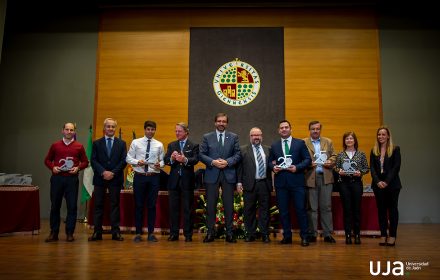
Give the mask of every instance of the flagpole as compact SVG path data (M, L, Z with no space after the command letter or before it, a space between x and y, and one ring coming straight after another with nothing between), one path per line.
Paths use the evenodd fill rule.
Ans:
M88 222L87 216L88 214L88 201L90 200L85 201L84 217L78 221L81 223L83 223L87 224Z
M81 203L84 204L85 202L85 208L84 218L80 220L83 224L88 222L87 216L88 212L88 202L92 196L93 190L89 190L87 187L93 186L92 180L93 178L93 169L92 171L90 160L91 160L92 148L93 141L92 140L92 125L90 125L89 130L88 144L87 145L86 154L89 161L89 165L88 166L84 171L83 178L83 182L81 192Z

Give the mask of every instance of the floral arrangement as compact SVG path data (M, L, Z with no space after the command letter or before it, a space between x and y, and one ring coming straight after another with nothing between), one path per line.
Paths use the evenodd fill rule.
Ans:
M244 222L244 202L243 197L241 193L236 192L234 195L233 210L233 228L234 234L236 238L241 239L245 238L246 234ZM206 207L207 203L204 195L202 194L198 198L196 213L197 216L196 221L195 228L198 228L200 232L205 233L207 230L207 209ZM223 202L220 194L217 204L217 208L215 226L215 238L221 239L225 238L226 234L226 227L225 222ZM278 207L274 206L270 208L270 231L274 231L275 227L279 225L279 220L277 216L279 213Z

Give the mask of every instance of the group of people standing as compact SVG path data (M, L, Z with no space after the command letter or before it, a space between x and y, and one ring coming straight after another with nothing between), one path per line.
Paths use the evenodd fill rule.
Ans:
M362 178L370 169L364 152L358 150L358 142L354 131L343 134L343 152L336 154L331 140L321 136L322 125L318 120L309 123L310 138L300 139L292 137L292 127L288 120L279 121L278 130L281 139L274 142L270 147L263 144L263 131L257 127L250 128L249 143L240 147L238 136L226 129L229 119L225 113L217 113L214 119L215 130L204 135L200 146L188 139L189 129L185 123L177 123L175 127L176 141L169 143L166 152L162 143L154 138L157 123L147 120L144 125L144 137L133 140L128 151L124 141L115 137L117 121L108 117L104 122L104 137L93 142L91 165L94 171L93 183L95 187L94 232L88 241L102 240L102 223L105 192L109 190L111 203L111 226L112 240L123 241L119 227L119 194L124 180L123 175L126 164L132 165L134 172L133 190L135 203L135 219L136 233L133 242L141 242L145 207L147 207L147 242L157 242L154 232L156 205L160 183L160 171L166 164L171 167L168 182L170 217L170 234L167 241L179 241L180 219L180 208L183 213L183 234L186 242L192 242L193 226L193 206L195 178L194 167L200 160L205 165L204 178L207 200L207 233L202 242L208 243L215 241L215 221L220 187L223 202L226 231L225 242L236 243L233 228L233 202L235 190L243 193L244 201L245 242L256 241L258 229L263 243L269 243L269 209L271 192L274 185L283 233L281 244L292 244L292 231L290 207L293 203L300 230L301 246L308 246L310 242L316 242L318 237L318 210L324 242L334 243L331 198L334 182L334 173L337 173L343 209L346 244L360 244L360 208L363 190ZM74 140L75 126L68 122L62 127L63 139L52 144L44 162L52 172L50 192L51 202L50 226L51 230L46 242L57 242L60 225L60 209L63 195L66 199L68 212L66 222L66 241L74 241L78 191L78 172L88 166L88 160L82 145ZM398 216L398 198L401 186L399 177L400 161L400 148L394 145L388 128L380 127L377 131L376 143L370 155L371 172L378 210L382 246L394 246L397 232Z

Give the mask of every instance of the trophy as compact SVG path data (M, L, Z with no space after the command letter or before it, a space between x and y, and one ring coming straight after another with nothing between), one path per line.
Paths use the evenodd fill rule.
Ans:
M160 154L160 149L158 149L157 152L150 151L147 155L148 156L146 160L146 164L148 164L149 168L154 169L158 169L155 166L156 163L160 162L160 158L159 160Z
M277 165L282 169L287 169L291 166L293 161L292 160L291 155L287 155L284 157L279 157L278 160L280 163Z
M60 158L59 163L64 163L59 167L60 171L61 171L65 172L70 170L74 165L74 162L72 161L73 157L66 157L66 159L61 159Z
M315 161L313 162L318 165L324 165L324 164L326 161L328 157L327 158L327 153L325 151L321 151L314 154Z
M357 170L355 169L357 166L356 162L355 162L350 159L344 159L344 161L342 165L342 170L343 170L345 174L350 175L354 174Z

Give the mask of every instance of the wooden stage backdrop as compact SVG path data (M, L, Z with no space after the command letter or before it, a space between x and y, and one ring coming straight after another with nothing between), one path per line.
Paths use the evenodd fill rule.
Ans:
M382 123L378 30L374 13L367 10L349 10L333 9L329 10L283 9L184 9L106 10L102 12L100 26L94 124L96 128L94 138L101 137L102 120L110 116L117 119L125 140L130 144L134 129L137 137L143 136L143 122L150 118L158 123L156 138L165 144L175 139L174 126L176 122L188 120L189 51L190 27L284 27L284 34L286 118L292 122L294 136L301 138L308 136L308 122L317 119L323 123L323 136L331 137L338 152L342 149L342 135L345 131L354 130L359 138L360 149L368 153L374 144L376 128ZM241 143L248 141L247 135L240 135ZM265 134L277 134L275 126L273 131L264 131ZM364 183L371 182L368 176Z

